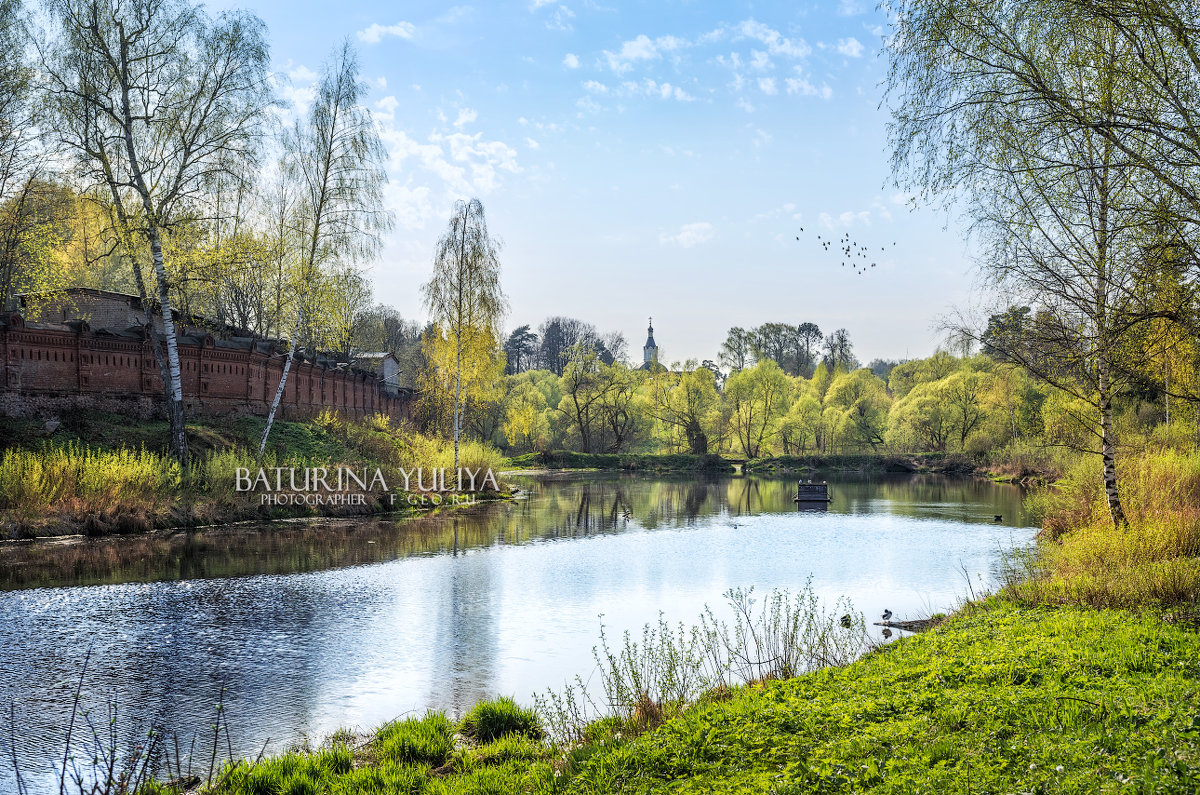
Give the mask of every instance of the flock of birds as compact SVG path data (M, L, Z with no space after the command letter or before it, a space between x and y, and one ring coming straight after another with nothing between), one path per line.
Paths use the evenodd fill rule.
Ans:
M866 272L868 268L874 268L878 263L868 256L872 250L867 246L863 245L852 239L847 233L836 240L824 238L820 235L815 236L825 252L829 251L834 245L843 258L841 263L843 267L850 266L860 275ZM880 252L886 251L886 247L881 247ZM800 226L800 232L805 232L804 228ZM797 242L802 238L796 236ZM892 246L897 245L893 240Z

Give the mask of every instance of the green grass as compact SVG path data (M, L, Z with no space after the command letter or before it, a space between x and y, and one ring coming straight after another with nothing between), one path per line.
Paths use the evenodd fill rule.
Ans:
M344 758L322 750L304 761L293 754L274 758L231 778L220 794L302 791L329 793L706 793L715 792L810 793L1076 793L1121 792L1190 793L1200 787L1200 639L1194 626L1166 623L1157 614L1080 608L1028 609L995 598L922 635L906 638L849 665L714 693L655 730L636 735L622 720L606 719L581 742L553 746L511 733L489 744L454 744L448 720L436 714L384 726L348 769ZM279 784L304 780L315 789L252 789L252 780Z
M460 724L460 732L469 739L480 744L487 744L508 736L518 736L535 741L543 739L544 733L535 710L521 707L510 697L500 697L493 701L486 701L476 704L463 718Z
M454 747L453 725L442 712L428 712L423 718L409 718L388 724L378 731L374 741L375 751L384 763L438 767L446 763Z

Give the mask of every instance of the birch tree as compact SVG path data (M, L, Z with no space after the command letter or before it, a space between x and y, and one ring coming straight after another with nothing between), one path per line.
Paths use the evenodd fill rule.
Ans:
M1091 8L1069 2L1014 4L991 0L955 4L941 0L918 0L905 6L891 53L890 93L895 103L892 132L896 170L927 195L959 200L982 238L984 267L1008 305L1034 307L1037 316L1017 341L989 337L989 344L1076 403L1090 407L1090 450L1099 454L1106 500L1114 526L1126 524L1118 486L1113 404L1127 377L1119 364L1124 342L1162 312L1139 299L1138 283L1145 264L1139 250L1149 228L1145 221L1167 186L1145 164L1156 161L1144 138L1127 127L1118 141L1111 132L1133 116L1150 114L1157 100L1146 89L1136 41Z
M315 98L304 121L298 121L284 140L284 169L298 193L292 227L296 248L296 270L293 285L296 295L296 310L282 374L273 399L259 447L260 457L264 451L284 392L293 361L302 341L314 346L333 341L320 332L324 295L321 287L339 283L334 270L344 275L354 265L370 259L379 251L382 235L392 228L392 215L383 208L382 189L386 182L385 151L369 111L360 103L368 88L360 81L357 54L346 40L323 69Z
M24 56L26 45L20 2L16 0L0 0L0 48L5 54L0 60L0 202L9 202L27 181L27 174L32 164L31 156L33 111L30 93L30 68Z
M447 229L436 245L432 278L422 288L425 303L435 324L442 325L455 348L455 366L453 415L454 467L458 469L463 407L462 395L465 341L471 336L486 332L495 340L501 339L500 324L507 309L507 301L500 285L499 243L489 234L483 204L477 199L456 202Z
M267 82L269 59L263 23L250 13L232 11L213 18L184 0L53 0L46 5L58 31L38 43L52 139L73 157L80 176L102 189L110 200L117 230L130 261L151 329L155 328L149 313L156 306L163 324L162 347L156 333L153 346L165 390L173 455L182 462L187 460L181 369L171 296L172 276L164 257L164 239L175 225L194 216L211 180L221 173L241 173L240 163L254 159L263 118L273 98ZM148 285L142 266L148 261L154 280Z

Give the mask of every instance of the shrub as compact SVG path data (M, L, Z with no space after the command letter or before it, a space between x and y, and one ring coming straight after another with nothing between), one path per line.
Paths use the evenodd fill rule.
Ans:
M476 704L461 721L460 732L466 737L480 744L488 744L508 735L517 735L536 741L543 737L543 731L537 714L534 710L518 706L511 697L500 697L493 701L487 701Z

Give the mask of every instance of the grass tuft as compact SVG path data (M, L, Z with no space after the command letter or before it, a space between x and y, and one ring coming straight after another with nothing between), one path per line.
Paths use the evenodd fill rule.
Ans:
M453 733L454 727L444 713L429 711L421 718L409 718L385 725L375 736L374 747L381 760L396 764L438 767L446 763L454 747Z
M542 739L544 734L540 721L535 710L521 707L510 697L500 697L493 701L486 701L476 704L462 719L459 729L463 736L479 744L488 744L507 736L514 735L536 741Z

